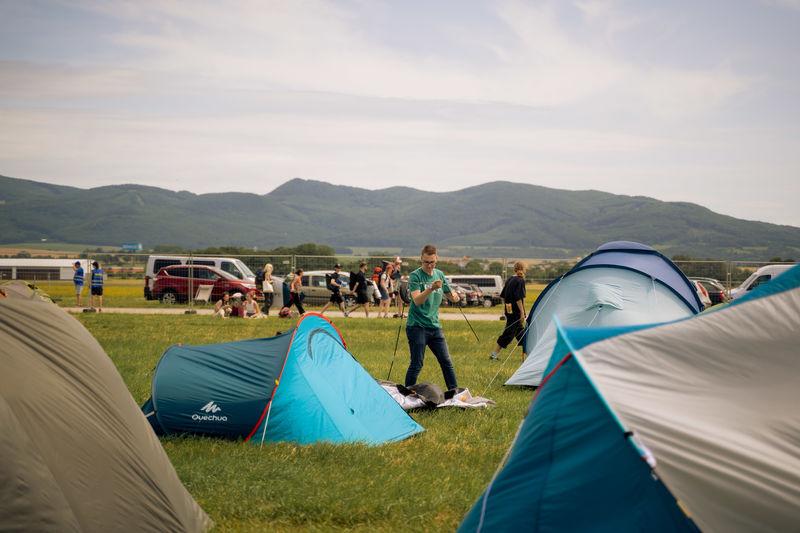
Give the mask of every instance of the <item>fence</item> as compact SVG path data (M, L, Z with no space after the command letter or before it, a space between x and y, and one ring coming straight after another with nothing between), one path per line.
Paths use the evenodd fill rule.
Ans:
M363 260L368 263L368 272L383 261L393 261L395 256L352 256L268 255L232 255L226 256L239 259L253 272L263 268L268 263L273 265L275 275L283 276L301 267L305 271L332 270L335 264L341 264L344 272L356 271ZM110 288L116 284L125 285L131 295L136 294L144 300L144 278L148 254L136 253L121 253L109 254L96 252L91 254L92 259L99 261L106 274L106 287ZM688 277L705 277L717 279L728 289L738 286L752 271L769 263L753 261L673 261ZM517 259L499 258L470 258L468 262L461 258L440 258L437 268L443 270L445 274L499 274L504 280L513 273L513 262ZM525 261L530 265L525 274L529 283L546 284L568 271L577 261L532 259ZM62 280L56 273L34 268L17 269L5 268L0 268L0 279L23 279L34 283L44 290L49 291L60 285L71 286L71 282ZM420 266L419 258L403 258L403 274L407 274ZM202 255L188 256L197 258L206 257Z

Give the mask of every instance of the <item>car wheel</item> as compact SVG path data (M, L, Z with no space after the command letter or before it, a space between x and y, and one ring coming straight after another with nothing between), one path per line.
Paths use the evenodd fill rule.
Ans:
M492 307L493 305L491 298L487 298L483 300L483 306L487 308Z
M165 304L173 304L177 303L178 299L177 293L172 290L166 290L161 296L161 302Z

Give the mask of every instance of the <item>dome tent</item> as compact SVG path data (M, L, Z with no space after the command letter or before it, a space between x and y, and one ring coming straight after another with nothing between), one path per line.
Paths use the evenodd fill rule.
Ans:
M800 457L796 452L800 426L800 390L795 386L800 364L797 354L797 332L800 328L800 266L736 302L708 313L666 324L607 328L560 328L548 371L512 445L508 460L464 519L459 531L505 531L517 529L544 531L701 531L708 532L749 531L779 532L795 530L800 522Z
M178 344L168 348L162 356L154 372L151 397L142 408L157 434L193 433L243 439L252 443L287 441L304 444L322 441L335 443L358 442L377 444L401 440L423 430L347 351L344 341L334 326L320 314L306 313L293 329L273 337L198 346Z
M58 307L35 296L9 292L8 297L0 299L0 429L0 531L202 531L212 526L212 522L183 486L160 443L153 433L113 364L98 343L80 323Z
M534 303L528 315L526 335L522 342L527 358L505 384L510 385L539 386L556 340L556 328L552 317L556 316L564 326L622 326L665 322L687 317L703 310L693 285L672 262L649 246L627 241L605 243L577 264L568 272L548 285Z

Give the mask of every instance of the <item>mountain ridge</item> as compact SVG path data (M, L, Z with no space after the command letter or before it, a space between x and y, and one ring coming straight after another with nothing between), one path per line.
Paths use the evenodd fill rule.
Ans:
M499 180L450 192L429 192L402 186L373 190L297 178L287 181L265 195L242 192L198 194L135 184L115 185L86 189L0 176L0 243L37 241L43 238L58 242L99 244L141 242L147 249L157 244L178 244L187 249L230 245L266 249L312 241L342 250L350 247L401 248L406 253L417 253L420 246L430 241L453 255L498 256L498 252L517 257L573 257L587 254L604 242L628 239L650 245L668 256L684 254L700 258L755 260L800 256L800 228L734 218L688 202L665 202L648 197L619 195L596 190L571 191Z

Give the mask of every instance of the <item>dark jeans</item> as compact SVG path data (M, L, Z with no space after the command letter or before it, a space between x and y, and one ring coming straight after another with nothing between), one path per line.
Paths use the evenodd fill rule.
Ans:
M293 303L295 305L298 311L301 315L305 313L304 309L301 302L302 298L298 293L292 292L290 295L290 301L288 305L290 308Z
M426 346L429 347L438 360L448 390L458 387L457 381L445 338L441 329L434 329L417 326L408 326L406 330L410 351L410 364L405 379L405 386L409 387L417 382L417 378L422 369Z
M269 310L273 303L274 293L266 292L268 293L264 293L264 303L262 307L262 312L267 315L269 315Z
M497 343L500 347L505 349L514 338L516 338L519 344L524 336L527 323L521 320L521 313L513 314L505 313L506 323L505 328L497 340Z

